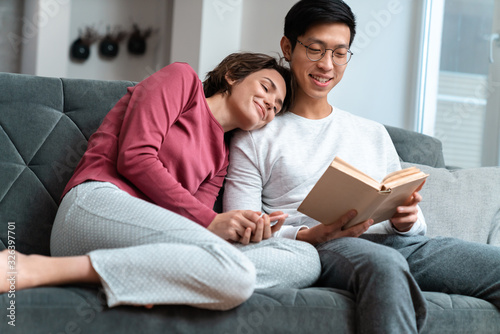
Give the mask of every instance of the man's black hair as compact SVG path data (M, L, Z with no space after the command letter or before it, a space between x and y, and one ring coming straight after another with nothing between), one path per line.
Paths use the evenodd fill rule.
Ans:
M284 31L284 35L291 41L292 49L295 47L298 36L305 34L308 29L313 26L318 24L333 23L342 23L347 25L350 30L350 36L349 47L352 43L356 32L356 24L355 17L350 7L343 0L300 0L290 9L285 18Z

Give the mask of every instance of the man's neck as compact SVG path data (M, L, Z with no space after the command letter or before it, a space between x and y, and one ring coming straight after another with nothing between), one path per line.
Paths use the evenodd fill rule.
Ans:
M302 117L310 119L321 119L326 117L330 115L332 111L332 106L328 102L326 98L320 100L304 99L296 98L290 111Z

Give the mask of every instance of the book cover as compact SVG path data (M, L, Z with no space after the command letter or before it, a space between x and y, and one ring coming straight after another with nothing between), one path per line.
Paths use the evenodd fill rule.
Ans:
M382 182L378 182L336 156L333 161L300 205L298 211L326 225L332 224L348 211L354 209L358 212L357 216L344 226L344 229L353 226L370 218L374 220L374 224L390 219L396 212L397 207L403 204L424 181L429 175L422 172L416 167L412 167L391 173L384 178Z

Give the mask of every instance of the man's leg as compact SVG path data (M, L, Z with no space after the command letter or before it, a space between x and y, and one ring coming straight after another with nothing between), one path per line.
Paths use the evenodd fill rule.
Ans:
M420 236L406 237L387 236L378 242L400 251L407 260L412 274L415 278L422 290L465 295L487 300L500 309L500 248L489 245L464 241L459 239L438 237L432 239Z
M322 265L322 272L317 285L347 290L355 294L357 307L356 318L357 333L415 333L423 327L426 317L426 302L416 282L410 273L407 262L400 253L390 248L359 238L343 238L332 240L317 246Z

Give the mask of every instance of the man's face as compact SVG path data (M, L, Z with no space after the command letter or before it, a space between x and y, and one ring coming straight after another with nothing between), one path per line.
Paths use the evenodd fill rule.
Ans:
M342 78L347 65L338 65L333 62L331 50L327 50L323 58L318 61L311 61L307 56L306 51L308 46L313 43L323 45L325 48L334 50L340 47L349 48L350 35L350 31L347 25L339 23L328 23L315 25L308 29L304 35L298 37L299 41L305 45L297 43L293 52L291 50L291 46L288 39L284 38L282 45L283 54L290 60L291 69L295 76L298 84L296 95L296 99L304 98L325 99L332 88L336 86Z

